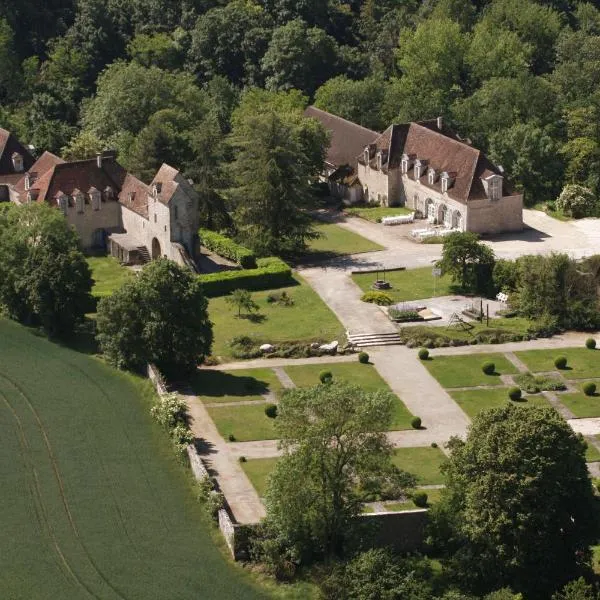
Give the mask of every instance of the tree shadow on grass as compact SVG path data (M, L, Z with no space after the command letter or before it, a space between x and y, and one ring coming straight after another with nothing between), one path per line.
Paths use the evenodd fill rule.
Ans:
M209 399L212 398L218 399L226 396L232 396L241 398L266 394L269 390L268 383L252 377L235 375L221 371L202 369L193 374L190 378L189 383L190 387L195 395L203 396Z
M245 314L240 316L241 319L245 319L251 322L251 323L258 324L263 323L267 318L264 314L258 313L248 313L250 314Z

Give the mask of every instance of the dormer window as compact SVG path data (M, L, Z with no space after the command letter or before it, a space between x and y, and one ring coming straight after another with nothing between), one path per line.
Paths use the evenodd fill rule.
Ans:
M419 180L421 178L423 165L422 161L418 160L415 161L414 172L414 178L415 180Z
M491 200L499 200L502 196L502 177L496 176L489 180L488 189L488 195Z
M162 183L160 182L155 182L153 186L153 195L155 199L158 199L159 194L161 193L162 187Z
M67 214L68 204L68 198L63 192L59 192L57 198L57 204L60 209L63 213L65 215Z
M407 154L403 154L401 161L401 170L402 174L406 174L408 172L409 166L409 158Z
M454 182L455 174L453 173L443 172L440 177L441 181L441 189L442 193L446 193L451 186Z
M428 181L429 185L434 185L436 180L436 173L435 169L431 168L428 171Z
M364 161L366 165L368 165L370 161L370 153L368 148L367 147L364 151Z
M15 172L23 172L24 168L23 160L23 156L17 152L12 153L12 162Z
M104 191L106 201L107 200L112 200L114 196L114 194L113 189L109 186L107 186Z
M128 201L131 203L133 203L135 199L135 193L134 191L130 191L128 194Z
M29 190L31 186L31 177L29 173L26 173L25 176L24 182L24 186L25 190Z
M92 210L96 211L100 210L101 206L101 195L99 191L95 188L92 187L89 191L90 199L91 197Z
M84 196L82 192L77 189L73 191L73 197L75 202L75 206L77 213L83 213L84 211Z
M377 152L376 160L377 162L377 169L380 170L382 169L382 154L380 150L379 152Z

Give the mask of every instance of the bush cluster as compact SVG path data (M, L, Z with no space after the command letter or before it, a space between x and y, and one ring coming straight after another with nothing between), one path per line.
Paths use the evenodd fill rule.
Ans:
M294 302L293 298L284 290L281 292L275 292L268 294L266 301L270 304L277 304L283 306L293 306Z
M415 505L416 506L420 508L426 508L428 504L428 497L427 493L423 492L417 492L412 495L412 500Z
M177 455L182 459L185 455L187 446L193 442L194 437L187 424L187 409L185 401L176 394L168 394L163 396L158 396L150 411L153 418L169 432Z
M363 294L361 298L362 302L373 303L382 306L388 306L393 304L393 300L391 296L385 292L377 291L368 291Z
M587 382L583 384L582 389L585 395L588 396L594 396L596 392L597 387L595 383L593 382Z
M394 308L389 308L388 314L391 320L399 322L403 322L420 321L424 319L421 316L417 311L411 310L398 310Z
M525 373L514 376L514 381L521 389L530 394L535 394L541 391L556 391L565 390L566 386L564 382L558 378L550 376L535 376L530 373Z
M292 269L283 261L275 256L257 260L257 268L249 270L227 271L202 275L198 275L203 287L204 292L207 297L223 296L237 289L243 289L254 291L285 287L293 284Z
M257 262L255 254L250 250L238 244L229 238L221 234L205 229L199 229L199 235L202 243L205 247L219 255L235 262L245 269L253 269L257 267Z
M483 373L487 375L493 375L495 372L495 364L492 362L488 361L483 363L481 368L482 368Z
M312 347L311 341L292 341L278 342L274 349L267 354L266 357L271 358L304 358L320 356L328 353ZM260 345L266 341L246 336L238 336L230 340L229 344L233 357L239 359L250 359L264 357L265 355L260 349ZM316 343L321 344L326 342L316 340Z

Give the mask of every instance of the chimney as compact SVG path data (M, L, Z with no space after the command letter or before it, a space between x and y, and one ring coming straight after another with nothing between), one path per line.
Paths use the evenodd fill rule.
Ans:
M504 174L504 169L502 165L498 165L497 167L501 174Z
M443 120L442 116L438 116L437 119L437 127L440 132L443 128Z
M97 168L100 169L102 168L103 158L102 153L98 152L96 156L96 160Z

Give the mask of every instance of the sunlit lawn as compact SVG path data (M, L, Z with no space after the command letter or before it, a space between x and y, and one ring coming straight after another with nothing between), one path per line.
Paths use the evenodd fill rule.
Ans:
M583 418L600 417L600 394L597 393L593 396L587 396L582 392L577 392L573 393L564 393L556 394L561 403L573 413L578 418Z
M228 342L234 337L244 335L253 337L265 343L274 343L296 340L322 340L326 342L343 339L344 329L334 314L313 290L298 276L294 276L299 285L269 291L253 292L252 297L259 307L257 319L237 318L237 309L226 303L226 296L209 299L209 316L213 324L214 337L213 354L227 360L233 359ZM277 303L266 302L269 294L281 292L285 290L294 302L293 306L283 306Z
M600 461L600 451L586 438L587 445L586 456L586 462L595 462ZM598 438L598 436L595 436L596 441Z
M264 497L267 489L268 477L275 467L278 458L274 457L275 458L251 459L240 464L260 497Z
M439 382L444 388L471 387L481 385L502 385L500 374L515 374L519 371L510 361L500 354L474 354L472 355L444 356L434 356L423 362L429 371ZM486 375L482 370L482 365L486 362L493 362L496 368L494 374Z
M417 476L417 485L427 485L444 484L444 479L440 470L441 465L445 462L446 458L444 454L439 448L427 447L413 447L411 448L397 448L394 450L393 463L399 468Z
M560 348L549 350L533 350L518 352L517 356L526 364L530 371L534 372L557 371L553 361L559 356L563 356L567 357L567 369L560 371L564 378L569 379L591 378L600 376L600 350L591 350L584 347L578 348Z
M351 231L336 224L318 222L315 226L315 230L322 235L318 238L310 241L308 245L309 249L307 257L312 259L316 259L339 256L383 250L384 247Z
M384 217L408 215L414 212L414 211L405 207L392 207L370 206L356 206L342 209L344 213L351 216L355 216L374 222L379 222Z
M409 301L453 294L454 289L449 276L438 277L434 279L431 266L423 268L386 272L385 279L391 284L392 288L384 291L391 296L395 302ZM352 275L353 280L364 292L369 291L376 278L376 273L366 273ZM382 278L382 272L378 276Z
M411 499L408 499L403 502L398 502L388 503L384 505L387 510L392 512L399 511L405 511L418 509L423 507L417 507ZM428 508L439 502L441 496L442 490L441 488L434 488L432 489L415 490L415 492L421 491L426 493L428 497Z
M256 405L242 405L234 407L208 407L207 409L221 436L227 441L229 441L229 436L234 435L236 441L248 441L276 439L274 424L275 419L270 418L265 415L265 404L260 404Z
M450 392L452 397L470 418L474 418L482 409L496 408L504 406L511 401L508 397L508 386L507 388L489 389L478 389ZM543 394L524 396L521 401L513 402L516 406L536 406L549 407L551 406Z
M359 386L368 391L375 391L380 389L391 390L387 384L372 365L359 363L354 361L350 363L323 364L286 366L285 369L292 380L298 387L305 387L319 384L319 373L324 370L331 371L335 380L342 379ZM397 396L393 407L392 422L390 430L396 430L409 429L412 415Z
M92 290L92 295L98 298L104 297L110 295L126 281L134 276L132 271L121 265L117 259L111 256L103 256L99 257L87 257L86 259L91 270L94 283Z
M226 371L219 371L206 369L198 370L190 379L190 384L194 393L205 403L220 403L244 401L263 400L266 393L271 392L278 394L282 389L281 383L272 369L263 368L261 369L249 369Z

